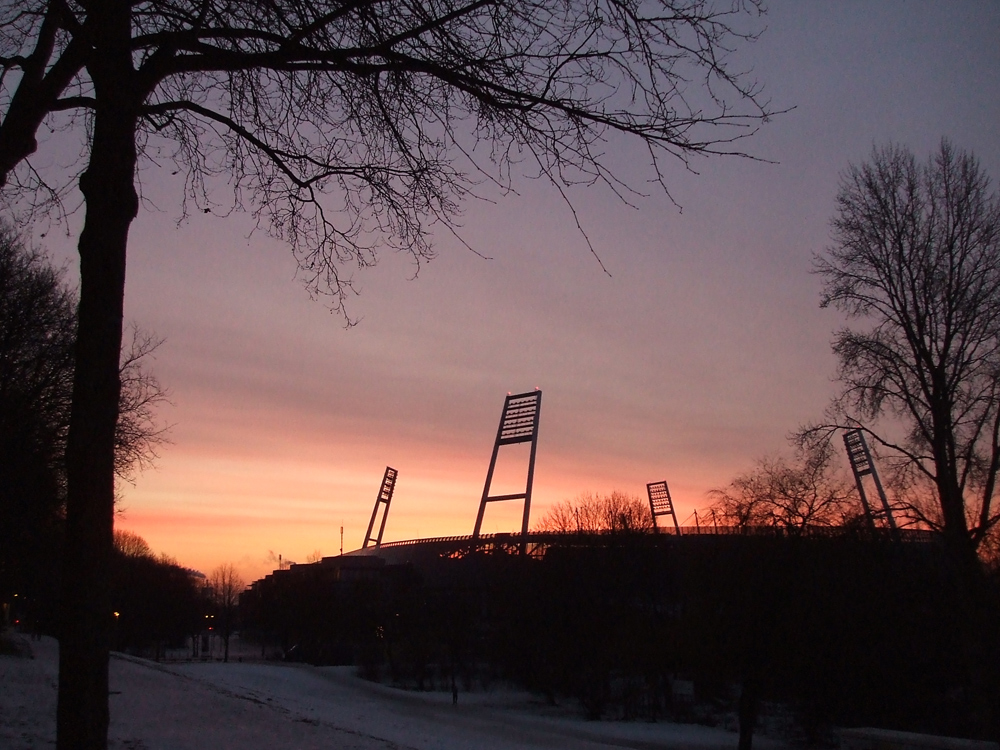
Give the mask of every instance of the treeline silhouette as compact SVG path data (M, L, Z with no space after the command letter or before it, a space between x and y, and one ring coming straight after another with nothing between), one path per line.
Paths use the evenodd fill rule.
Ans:
M188 644L188 638L197 638L208 626L207 621L217 610L204 575L183 567L172 558L154 555L142 538L128 531L115 531L115 550L111 568L110 590L114 621L111 648L159 660L167 648L177 648Z
M172 558L154 555L139 537L125 533L142 543L142 549L123 545L116 531L116 544L111 563L109 586L112 609L107 616L113 619L112 649L157 659L169 648L178 648L187 645L191 637L197 637L208 628L207 619L219 617L220 609L203 575L181 566ZM61 624L58 618L59 566L53 565L37 572L39 584L12 598L10 621L26 633L59 636L61 626L74 627L72 622Z
M66 531L66 445L75 367L78 299L59 269L41 252L34 249L0 218L0 614L0 626L7 619L35 632L58 634L79 626L79 620L73 615L58 623L58 603L65 593L61 588ZM115 476L126 480L152 462L167 430L157 422L156 409L168 395L146 366L145 358L157 348L159 341L132 325L132 343L120 358L121 393L115 439ZM153 559L147 548L142 560L132 559L121 547L115 552L107 578L114 588L112 605L127 618L138 617L141 609L162 608L143 625L119 622L118 635L131 643L154 639L153 629L166 633L181 607L173 590L187 586L186 596L196 589L196 581L183 582L186 572L168 561ZM134 582L136 591L126 590Z
M710 721L726 711L737 712L744 728L752 727L763 705L776 702L788 709L801 739L820 742L832 726L871 726L977 738L996 738L998 699L997 582L987 577L971 582L952 564L940 545L929 543L894 543L846 533L821 537L770 535L678 537L631 534L590 536L568 535L538 558L498 553L389 565L374 557L337 557L279 572L253 584L240 601L245 630L295 658L318 664L357 664L363 675L418 689L448 688L452 681L462 690L497 679L514 681L554 701L577 700L589 718L608 717Z

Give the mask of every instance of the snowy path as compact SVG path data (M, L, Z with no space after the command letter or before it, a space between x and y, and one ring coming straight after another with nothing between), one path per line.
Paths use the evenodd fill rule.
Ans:
M458 706L452 706L450 694L408 692L359 680L350 668L321 668L257 663L162 664L115 655L111 664L112 748L135 750L216 750L223 747L251 750L342 748L346 750L511 750L515 748L561 748L585 750L612 748L695 750L732 750L736 745L736 735L704 727L663 723L586 722L567 711L547 708L525 693L510 691L462 694ZM50 639L32 643L35 660L0 656L0 748L15 750L53 746L57 645ZM756 737L754 746L765 750L778 746Z

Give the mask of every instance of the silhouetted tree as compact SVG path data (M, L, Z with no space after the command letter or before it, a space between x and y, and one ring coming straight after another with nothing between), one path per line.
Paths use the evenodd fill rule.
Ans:
M0 593L7 602L7 595L18 589L41 606L42 590L51 607L57 575L53 565L61 541L65 495L65 444L69 424L76 335L76 297L66 285L61 274L40 252L28 248L8 225L0 224ZM164 438L164 428L155 420L155 408L166 396L155 377L142 365L158 343L135 327L132 344L121 360L123 384L115 442L116 475L126 479L153 459L156 447Z
M715 500L709 509L720 524L742 528L767 526L791 530L801 530L807 527L841 525L857 513L859 507L855 501L853 485L836 470L834 450L829 441L821 440L801 446L792 462L782 458L765 457L759 460L751 471L738 476L725 488L712 490L709 494Z
M202 627L202 611L211 604L202 597L199 574L184 568L167 555L156 556L142 537L132 532L115 530L115 548L110 583L114 622L114 644L117 649L149 654L158 659L166 646L181 644L188 635Z
M123 349L119 368L121 384L118 415L115 436L115 473L118 478L127 481L132 481L137 472L151 467L159 456L157 452L160 446L168 442L167 433L170 426L158 419L158 409L169 403L169 393L147 365L163 341L132 323L130 327L131 340L127 349Z
M123 556L136 558L143 557L153 557L152 551L145 539L136 533L125 530L116 529L114 533L114 543L116 551Z
M53 563L62 533L61 521L65 494L64 449L72 383L75 316L75 299L64 286L61 275L41 254L24 246L9 227L0 224L0 600L10 602L13 593L30 601L32 626L39 627L45 600L53 601L57 572Z
M853 427L860 419L874 424L866 430L876 443L903 461L936 497L936 512L924 519L942 531L950 548L961 559L972 564L976 548L1000 518L993 505L1000 462L1000 199L974 156L943 141L937 152L922 166L907 148L894 145L874 149L867 164L850 166L841 179L832 226L834 245L816 259L816 270L824 279L822 306L834 306L862 325L838 331L834 343L843 390L831 408L831 427Z
M67 560L63 598L73 624L61 642L58 732L59 748L106 746L108 630L106 574L112 548L114 438L120 383L118 370L128 231L140 205L134 181L141 159L174 161L185 176L185 205L209 211L218 203L207 191L213 177L220 175L263 223L292 246L308 285L340 306L350 278L342 278L341 263L372 264L380 243L405 249L418 259L430 257L429 227L437 222L451 228L460 200L472 190L478 172L506 185L522 158L557 187L596 181L623 190L604 162L604 139L616 132L632 136L649 149L653 179L663 184L662 159L733 151L770 114L757 86L728 61L733 46L754 36L745 17L761 10L758 0L718 9L706 0L526 2L362 2L261 0L239 4L161 0L135 5L117 0L25 0L2 5L0 58L5 74L0 92L0 183L10 199L24 198L30 208L43 208L64 196L67 183L45 183L29 160L46 128L80 125L86 164L76 175L86 214L79 240L81 292L73 406L68 449Z
M648 531L654 527L648 503L638 497L619 491L613 491L608 495L583 493L574 500L564 500L552 506L535 527L538 531L594 533Z
M235 626L239 603L240 595L246 587L246 583L236 570L235 566L227 563L219 566L212 571L208 579L208 585L219 616L218 623L224 643L224 662L228 662L230 638Z

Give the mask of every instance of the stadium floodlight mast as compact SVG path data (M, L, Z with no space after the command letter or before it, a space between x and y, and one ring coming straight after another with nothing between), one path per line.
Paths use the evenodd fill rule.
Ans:
M374 542L375 549L380 548L398 473L396 469L386 466L382 482L375 503L369 525L366 532L363 548L367 548L370 542ZM372 536L373 529L381 506L382 514L377 537Z
M676 534L680 536L681 532L676 513L668 487L666 480L647 484L647 492L649 500L654 529L657 533L659 529L656 518L659 516L669 515L673 520Z
M520 543L520 550L523 555L526 549L532 487L537 443L542 392L537 387L535 391L513 395L509 393L505 400L473 534L472 540L474 548L478 541L487 504L493 502L516 500L524 501ZM502 446L524 443L531 444L524 492L498 495L490 495L490 491L499 451Z
M863 432L860 428L845 431L843 437L847 453L863 508L871 529L876 530L876 518L884 517L888 526L895 536L897 529L886 495L875 466ZM863 478L868 475L872 477L882 508L880 512L873 511L865 490Z

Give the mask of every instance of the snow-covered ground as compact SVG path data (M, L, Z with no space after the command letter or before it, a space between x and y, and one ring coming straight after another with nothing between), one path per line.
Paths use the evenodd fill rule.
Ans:
M574 710L548 707L530 694L506 689L462 694L455 706L449 693L418 693L367 682L355 676L353 668L304 666L269 663L160 663L114 654L111 663L111 747L132 750L239 748L243 750L330 749L508 750L515 748L670 748L680 750L733 750L738 742L735 733L700 726L642 722L584 721ZM58 645L51 639L30 642L35 659L0 655L0 746L6 750L53 747ZM755 738L755 748L774 750L779 746L763 738Z

